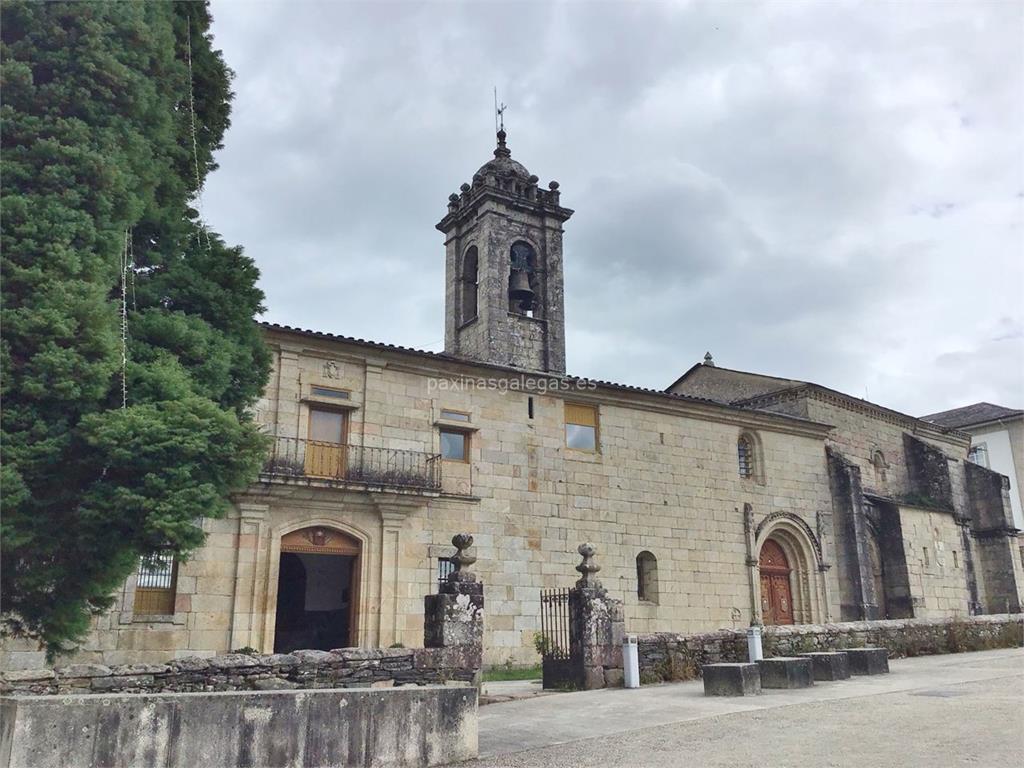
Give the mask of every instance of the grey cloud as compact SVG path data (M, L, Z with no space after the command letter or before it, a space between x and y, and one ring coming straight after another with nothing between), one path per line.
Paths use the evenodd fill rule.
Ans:
M273 321L438 350L443 332L443 244L433 225L444 214L446 197L488 159L493 148L492 85L506 102L512 154L542 179L562 182L563 202L578 212L566 225L568 358L575 374L663 387L710 349L723 365L812 380L912 412L931 412L981 398L1019 406L1024 263L1021 234L1024 68L1016 67L1024 6L1002 3L889 5L884 8L830 3L252 3L214 2L214 38L237 73L234 121L203 201L209 223L257 258Z

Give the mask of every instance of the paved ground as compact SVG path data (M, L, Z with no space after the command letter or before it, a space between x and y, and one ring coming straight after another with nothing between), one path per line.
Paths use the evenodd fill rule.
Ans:
M948 766L1009 766L1019 764L1024 753L1024 650L1016 649L892 661L889 675L818 684L809 690L769 692L750 698L704 698L700 681L640 688L560 694L491 705L480 709L480 761L464 764L468 768L515 768L593 765L628 768L780 767L941 768Z

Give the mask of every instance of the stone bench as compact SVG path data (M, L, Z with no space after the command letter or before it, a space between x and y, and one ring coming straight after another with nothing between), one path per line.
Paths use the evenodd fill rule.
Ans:
M867 648L845 649L849 659L849 667L852 675L869 675L889 673L888 658L888 652L886 648L867 647Z
M774 657L758 660L762 688L787 689L805 688L813 685L814 679L811 659L804 657Z
M849 658L845 651L829 651L825 652L815 652L799 654L801 656L811 659L814 678L817 681L831 681L848 679L850 675Z
M717 663L702 666L702 675L704 683L704 691L706 696L739 696L756 695L761 692L761 681L759 669L757 663Z

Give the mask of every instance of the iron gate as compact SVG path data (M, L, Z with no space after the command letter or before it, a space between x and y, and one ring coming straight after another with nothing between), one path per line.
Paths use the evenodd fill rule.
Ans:
M575 590L567 588L541 590L541 630L538 648L542 655L543 688L548 689L577 689L581 687L582 657L579 640L574 630L574 613L577 601L573 599Z
M570 588L541 590L541 652L545 659L567 659L571 656L570 639Z

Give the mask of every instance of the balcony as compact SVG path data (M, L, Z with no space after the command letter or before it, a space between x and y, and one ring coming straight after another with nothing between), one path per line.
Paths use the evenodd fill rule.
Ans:
M423 452L347 445L309 440L279 437L275 439L271 454L261 474L262 480L274 482L320 482L335 486L353 485L424 491L441 491L441 455Z

